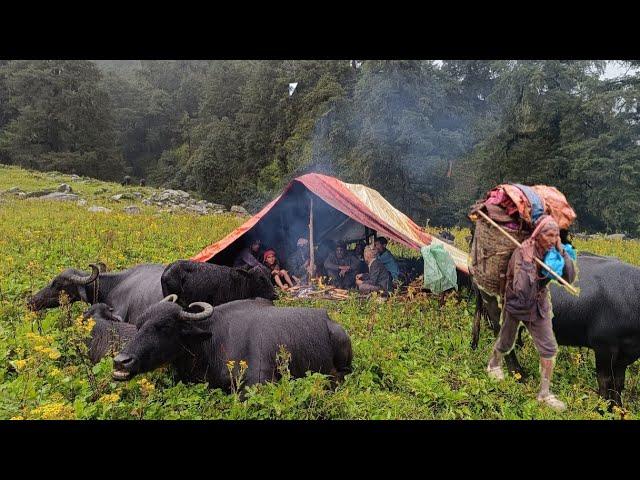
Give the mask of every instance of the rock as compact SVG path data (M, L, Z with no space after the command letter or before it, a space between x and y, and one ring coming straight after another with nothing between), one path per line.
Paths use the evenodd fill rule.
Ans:
M618 233L616 234L610 234L605 236L606 239L613 240L622 240L626 238L626 235L624 234Z
M68 184L64 183L61 183L57 188L57 192L66 193L72 193L72 189Z
M166 189L161 192L154 194L151 198L151 200L159 202L183 202L191 197L189 193L179 190Z
M207 208L217 211L222 211L222 212L226 211L226 207L224 205L213 203L207 202Z
M104 188L100 188L94 192L94 195L96 195L108 192L108 189L103 187Z
M100 212L107 213L111 213L112 210L104 207L93 205L95 206L92 206L87 209L88 211L93 213Z
M153 201L152 203L149 199L143 199L142 202L144 205L153 205Z
M25 194L26 198L36 198L44 196L53 193L53 191L51 190L43 190L39 191L35 191L27 193Z
M26 193L24 192L19 192L15 195L18 197L26 197Z
M65 201L76 201L80 199L78 195L70 193L54 192L38 198L46 200Z
M85 199L81 199L77 202L78 204L78 206L86 206L87 202Z
M81 177L75 174L74 174L70 176L70 180L73 181L77 181L81 179Z
M249 213L245 208L241 206L233 205L230 209L231 212L243 215L249 215Z
M131 214L139 214L141 213L141 209L138 207L134 205L129 206L125 207L124 207L123 211L126 213Z
M138 198L140 198L133 194L136 192L129 193L131 192L127 192L125 193L117 194L112 196L111 199L118 201L125 199L126 200L134 200Z
M13 194L24 193L24 191L18 187L16 186L17 187L13 187L7 190L6 191L5 193Z

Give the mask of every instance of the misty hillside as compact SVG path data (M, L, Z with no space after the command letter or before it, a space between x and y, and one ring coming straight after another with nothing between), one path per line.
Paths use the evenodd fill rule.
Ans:
M41 170L55 170L119 182L125 174L150 185L194 191L207 200L227 205L240 204L252 211L274 196L291 178L310 171L331 174L345 181L368 184L422 225L466 225L465 213L473 201L498 182L549 183L563 191L578 213L577 229L640 234L640 161L637 100L640 87L640 75L631 67L627 76L611 79L602 77L606 61L361 61L212 61L64 60L60 61L0 61L0 163ZM640 62L622 62L636 68Z

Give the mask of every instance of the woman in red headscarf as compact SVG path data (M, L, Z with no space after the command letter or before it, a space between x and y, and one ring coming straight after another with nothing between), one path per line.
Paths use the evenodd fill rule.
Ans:
M275 250L269 249L264 253L263 260L264 265L270 270L273 280L281 289L286 290L294 285L287 271L281 268L277 259Z
M565 250L560 238L558 225L551 216L545 215L539 219L532 235L513 252L507 269L505 299L501 329L487 368L490 378L501 380L505 378L501 366L503 356L513 349L520 321L528 330L540 355L541 384L537 400L561 412L567 406L550 391L551 380L557 349L557 344L552 327L552 308L548 284L550 279L542 274L544 270L535 262L534 257L543 260L547 253L555 246L565 260L561 276L571 284L575 279L575 269L572 258Z

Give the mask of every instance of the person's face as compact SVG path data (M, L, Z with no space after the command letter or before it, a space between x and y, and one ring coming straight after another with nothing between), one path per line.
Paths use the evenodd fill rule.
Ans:
M269 254L266 258L265 260L266 264L271 266L271 265L275 264L276 258L274 254Z
M364 251L364 260L368 263L370 263L375 257L375 253L372 251L368 249Z
M335 252L336 250L336 256L337 258L341 258L343 257L345 252L344 253L344 248L340 246L337 246Z
M260 248L261 242L259 241L255 241L251 246L251 250L254 252L258 252Z
M379 254L383 253L385 249L385 246L380 242L375 242L374 244L375 248L378 253Z
M559 231L554 228L548 228L539 234L538 239L538 243L543 251L549 250L552 246L556 245L559 237Z

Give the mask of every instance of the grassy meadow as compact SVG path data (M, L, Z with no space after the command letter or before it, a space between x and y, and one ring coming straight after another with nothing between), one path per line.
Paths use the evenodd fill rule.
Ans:
M281 305L297 304L327 308L333 318L344 326L353 340L354 372L334 391L327 388L328 381L319 373L293 381L286 376L276 383L251 387L245 398L209 389L204 384L188 385L174 382L169 370L158 370L119 384L111 380L111 359L104 359L95 366L88 363L82 343L90 327L77 320L86 305L77 303L35 314L25 308L25 298L67 267L85 268L90 261L103 260L112 271L147 262L166 263L193 255L243 222L233 214L203 216L165 213L137 201L115 202L109 197L128 190L150 193L152 188L127 187L86 179L72 182L67 175L41 173L0 166L0 191L17 186L27 191L68 183L89 203L63 202L18 198L10 194L0 195L0 419L605 419L634 418L640 414L637 364L629 368L624 398L626 410L602 414L597 410L605 405L597 395L593 353L586 349L560 347L554 383L555 393L568 404L568 410L560 414L539 406L535 399L539 380L537 354L527 334L519 357L529 375L523 379L511 377L499 384L490 381L483 370L494 338L484 325L478 350L469 349L474 306L466 291L449 297L442 307L437 298L417 297L411 300L393 297L385 303L353 297L345 302L279 299ZM595 239L575 242L577 248L616 257L640 265L640 246L636 241ZM112 213L89 213L86 207L98 205L113 209ZM137 215L125 214L122 207L137 204L143 211ZM456 244L463 249L466 230L456 230Z

